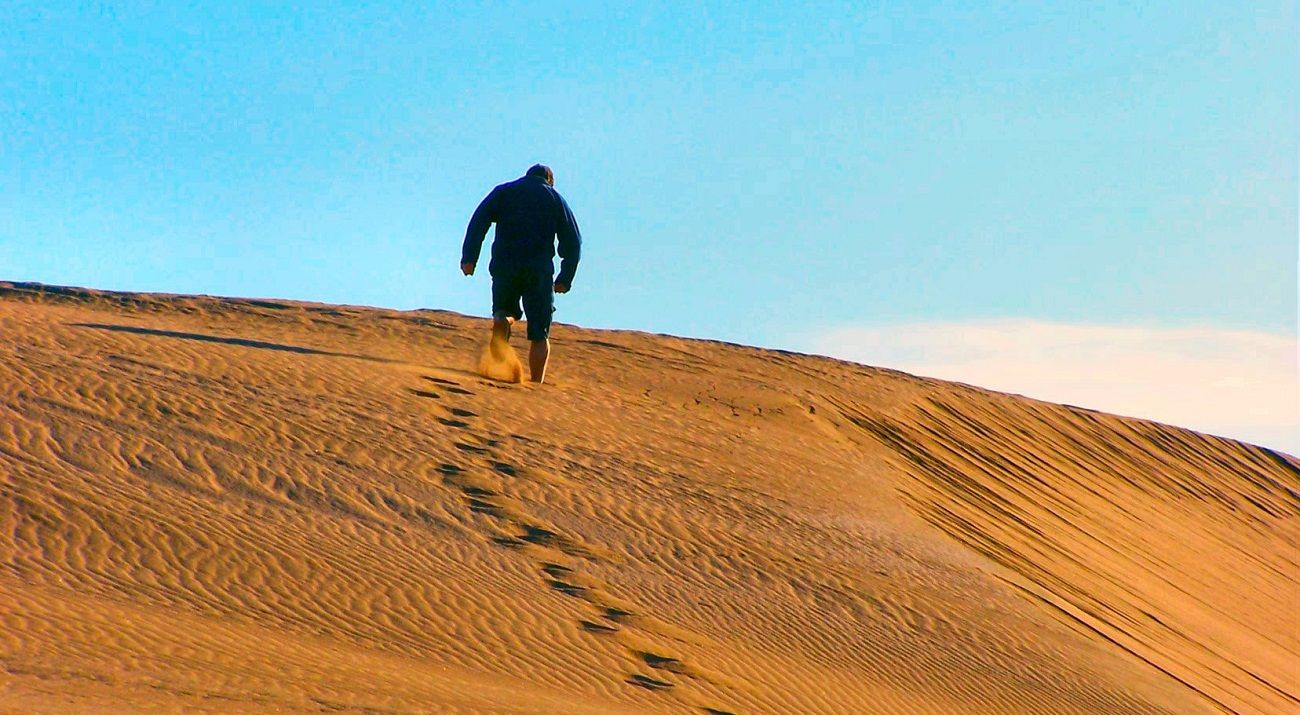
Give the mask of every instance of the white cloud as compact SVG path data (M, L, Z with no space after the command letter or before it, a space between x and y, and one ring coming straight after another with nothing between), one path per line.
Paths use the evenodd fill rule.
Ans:
M960 323L911 324L882 327L844 327L814 336L805 345L813 351L858 362L1121 414L1151 419L1256 443L1300 455L1300 379L1297 372L1298 341L1294 337L1260 332L1209 328L1147 328L1055 323L1027 320L997 320Z

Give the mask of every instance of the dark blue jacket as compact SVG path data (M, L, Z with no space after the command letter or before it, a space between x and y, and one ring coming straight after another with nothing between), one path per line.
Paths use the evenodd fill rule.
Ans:
M551 266L558 240L561 268L554 282L571 285L580 258L581 236L575 219L568 205L556 190L539 177L527 176L494 188L476 209L468 225L462 251L462 263L477 263L488 227L493 223L497 224L489 270L494 276L500 270L534 266Z

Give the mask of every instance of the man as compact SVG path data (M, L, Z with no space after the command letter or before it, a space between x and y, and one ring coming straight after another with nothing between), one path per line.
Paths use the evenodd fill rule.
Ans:
M497 224L489 268L492 278L493 350L507 351L512 323L526 315L531 381L543 383L549 356L549 334L554 308L554 294L569 292L580 259L581 237L575 218L566 202L554 188L554 174L548 166L537 164L528 169L524 177L495 187L479 205L469 222L462 249L461 268L465 276L473 276L489 224ZM555 277L553 261L557 241L561 263L559 275Z

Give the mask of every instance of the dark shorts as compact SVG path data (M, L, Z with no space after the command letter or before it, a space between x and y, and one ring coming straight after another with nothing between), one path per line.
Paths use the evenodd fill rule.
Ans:
M553 266L547 266L497 269L492 276L493 318L510 317L518 319L527 315L527 339L532 340L544 340L548 337L554 311Z

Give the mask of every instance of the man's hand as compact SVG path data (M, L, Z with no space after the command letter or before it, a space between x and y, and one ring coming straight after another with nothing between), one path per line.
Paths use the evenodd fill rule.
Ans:
M475 271L475 263L470 262L466 262L461 264L461 270L465 276L472 276Z
M569 285L564 283L556 282L553 287L555 292L561 294L567 293L570 289Z

